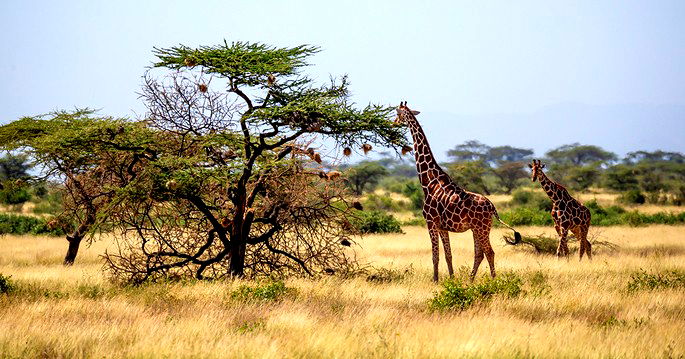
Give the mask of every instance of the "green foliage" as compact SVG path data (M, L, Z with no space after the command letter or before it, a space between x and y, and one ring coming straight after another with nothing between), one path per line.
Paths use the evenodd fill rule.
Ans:
M537 209L543 211L551 211L552 207L552 202L550 198L545 194L541 193L537 191L532 191L524 189L519 189L513 192L512 197L510 204L516 206L522 206Z
M421 214L417 215L411 219L406 220L402 222L402 226L424 226L426 225L426 221L424 217Z
M65 234L61 229L57 228L51 229L49 228L45 219L41 218L11 214L0 213L0 234L12 234L21 235L25 234L44 235L48 235L61 236Z
M287 287L283 281L267 281L254 286L241 285L230 294L231 299L247 302L272 302L279 301L286 297L295 296L297 292L294 288Z
M398 201L393 200L390 196L381 195L377 195L372 193L368 195L364 202L364 208L369 210L390 211L398 211L407 208L409 204L405 201L400 200Z
M633 189L626 192L622 193L620 197L619 198L620 201L627 204L643 204L646 202L646 198L639 189Z
M524 169L524 162L501 162L497 167L493 168L491 172L497 177L500 186L504 188L504 192L508 194L512 192L522 180L528 177L528 173Z
M28 162L27 156L23 154L19 155L10 154L0 157L0 180L4 181L21 179L29 177L28 172L32 166Z
M582 145L578 143L573 143L575 144L564 145L546 152L546 157L552 162L560 164L571 164L575 166L583 166L598 163L606 163L617 160L617 156L615 154L605 150L598 146L590 145Z
M600 171L596 165L589 165L587 166L575 166L570 169L568 173L568 183L571 188L577 190L585 190L595 184L599 179L601 175Z
M361 233L366 234L377 233L381 234L386 233L403 233L399 222L393 215L378 211L359 211L356 216L352 221L353 226Z
M51 191L39 201L37 201L33 209L33 213L38 214L50 214L56 216L62 212L63 208L62 191Z
M619 191L624 191L637 190L639 187L638 179L636 175L634 167L623 164L619 164L608 168L604 174L603 185L608 189Z
M31 195L27 189L23 186L16 185L12 182L8 182L0 192L0 203L9 205L25 203L31 199Z
M433 298L429 302L429 309L435 311L447 311L452 310L463 311L477 304L487 302L495 296L500 295L509 298L514 298L519 296L522 292L523 280L518 275L511 273L504 273L495 278L490 278L480 279L474 283L467 283L461 279L449 279L442 284L443 289L439 292L435 293Z
M357 165L348 169L345 175L352 189L356 195L361 195L366 190L373 189L378 183L383 176L387 175L387 171L386 168L375 162L369 161L364 161Z
M681 289L685 288L685 272L678 270L665 271L653 273L649 273L644 270L641 270L632 274L627 286L628 292L634 292L646 290L649 291L667 289Z
M458 162L450 164L447 169L449 174L453 181L463 188L476 193L490 194L490 191L484 180L484 177L488 170L484 161L477 161L475 162Z
M503 211L499 213L502 220L512 226L546 226L553 225L553 221L549 212L540 210L535 208L523 207L517 207L507 211Z
M409 199L410 203L410 208L413 210L422 210L424 202L424 193L422 187L418 181L412 181L407 183L406 183L402 191L403 194Z
M5 276L0 273L0 294L9 294L17 288L11 280L11 276Z

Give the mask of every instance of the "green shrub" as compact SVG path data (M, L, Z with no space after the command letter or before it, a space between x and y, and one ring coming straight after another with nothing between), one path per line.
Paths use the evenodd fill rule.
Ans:
M403 194L410 200L410 205L411 209L416 210L422 210L424 202L424 195L423 190L420 184L416 181L411 181L406 183L403 190Z
M4 189L0 190L0 203L6 204L8 205L25 203L31 199L31 195L25 188L12 185L7 185Z
M12 277L8 276L5 276L1 274L0 275L0 294L8 294L15 290L16 289L10 278Z
M362 234L379 233L403 233L399 222L393 215L378 211L359 211L357 217L352 219L352 223Z
M510 204L516 206L520 206L532 208L537 209L543 211L551 211L552 206L552 202L550 198L544 194L523 189L519 189L514 192Z
M61 194L58 192L54 192L46 195L39 201L37 201L32 211L36 214L49 214L56 215L60 213L63 208L63 204Z
M424 217L420 215L411 219L403 221L401 224L403 226L424 226L426 225L426 221Z
M634 189L623 193L619 198L619 201L629 204L644 204L646 201L646 197L642 193L640 190Z
M458 279L449 279L442 284L443 288L440 292L436 292L434 296L429 302L429 308L434 311L460 310L465 310L476 304L486 302L496 295L502 295L509 298L513 298L518 296L522 293L523 280L517 275L509 273L493 278L486 278L470 284Z
M544 226L553 225L553 221L549 212L538 209L525 207L517 207L511 210L502 212L501 211L500 216L502 220L512 226Z
M392 211L398 211L402 209L407 208L408 204L403 201L394 201L391 197L387 196L381 196L374 194L369 194L364 202L364 208L371 210Z
M46 219L20 215L0 213L0 234L15 234L19 235L28 234L36 234L34 235L45 234L59 236L65 235L61 228L49 229L47 223Z
M231 293L231 298L235 300L250 302L270 302L282 300L286 296L296 295L296 289L287 287L283 281L268 281L255 286L242 285Z
M641 269L640 271L633 273L627 287L629 292L633 292L643 290L650 290L685 288L685 272L678 270L672 270L664 272L652 273L648 273Z

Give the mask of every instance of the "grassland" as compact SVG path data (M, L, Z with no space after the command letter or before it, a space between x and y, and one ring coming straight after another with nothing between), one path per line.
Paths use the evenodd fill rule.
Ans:
M499 273L514 273L524 279L524 293L516 298L497 297L463 311L430 312L427 303L441 287L431 282L430 250L425 229L407 226L404 235L368 236L361 241L357 254L374 265L370 272L390 273L385 283L368 282L366 276L344 280L331 277L318 280L295 279L284 282L291 289L276 300L246 300L233 295L242 286L256 284L238 281L207 283L170 283L131 288L114 287L104 277L98 255L108 247L107 239L85 248L74 268L63 268L60 264L65 245L62 239L6 236L0 239L0 273L10 276L17 289L8 295L0 295L0 357L435 357L681 357L685 352L685 289L680 287L627 291L632 275L637 272L662 273L673 270L685 271L685 226L652 226L639 228L612 227L603 229L598 238L620 245L616 251L597 249L594 261L563 260L534 254L528 248L504 246L500 229L492 232ZM472 241L469 234L451 235L456 266L472 264ZM548 228L523 228L527 234L551 234ZM482 265L481 276L488 270Z

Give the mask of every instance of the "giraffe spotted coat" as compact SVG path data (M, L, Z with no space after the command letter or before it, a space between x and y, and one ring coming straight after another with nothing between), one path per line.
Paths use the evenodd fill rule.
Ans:
M557 256L567 256L569 252L567 241L568 232L571 231L580 242L580 260L586 252L590 260L592 257L591 244L587 239L589 229L591 220L591 215L589 210L577 200L573 198L563 186L549 179L543 171L545 165L538 160L534 160L529 166L532 171L532 182L539 181L543 189L552 201L552 206L551 215L554 222L556 231L560 237L560 241L557 250Z
M471 278L475 277L483 258L487 258L490 269L491 276L495 277L495 254L489 239L493 216L507 227L513 230L510 226L501 221L492 202L482 195L467 191L457 186L438 164L433 155L424 132L415 116L418 112L410 110L405 103L398 106L396 123L407 125L411 132L414 142L414 151L418 176L425 196L423 211L431 239L433 267L433 280L438 281L439 251L439 240L443 243L448 271L451 277L453 273L452 258L449 237L449 232L455 232L459 233L471 230L473 234L474 244L474 261ZM520 234L514 230L516 241L520 240Z

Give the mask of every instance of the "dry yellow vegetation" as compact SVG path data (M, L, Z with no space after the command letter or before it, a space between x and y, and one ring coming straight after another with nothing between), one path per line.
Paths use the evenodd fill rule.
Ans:
M181 283L147 285L139 288L121 288L109 284L100 269L99 255L108 247L105 240L83 250L75 267L65 268L60 265L65 244L61 239L7 236L0 239L0 273L10 276L20 289L9 295L0 295L0 357L303 357L370 358L549 357L681 357L685 352L685 290L681 288L629 293L626 289L632 273L641 269L654 272L685 268L685 226L654 226L638 228L612 227L601 229L598 238L621 246L615 251L597 248L594 261L563 260L535 254L523 247L504 246L501 238L505 232L495 229L491 235L499 273L514 272L527 279L534 273L546 279L544 290L512 298L498 298L460 312L430 312L426 303L441 287L431 282L430 246L425 228L405 227L406 234L369 236L361 240L357 254L378 268L395 269L401 277L387 283L370 283L363 277L343 280L330 277L318 280L295 279L284 282L296 292L278 301L252 302L233 299L231 293L247 282ZM474 251L470 233L452 235L455 266L471 266ZM525 234L552 234L550 228L521 228ZM484 261L480 276L488 271ZM442 261L441 276L447 274Z

